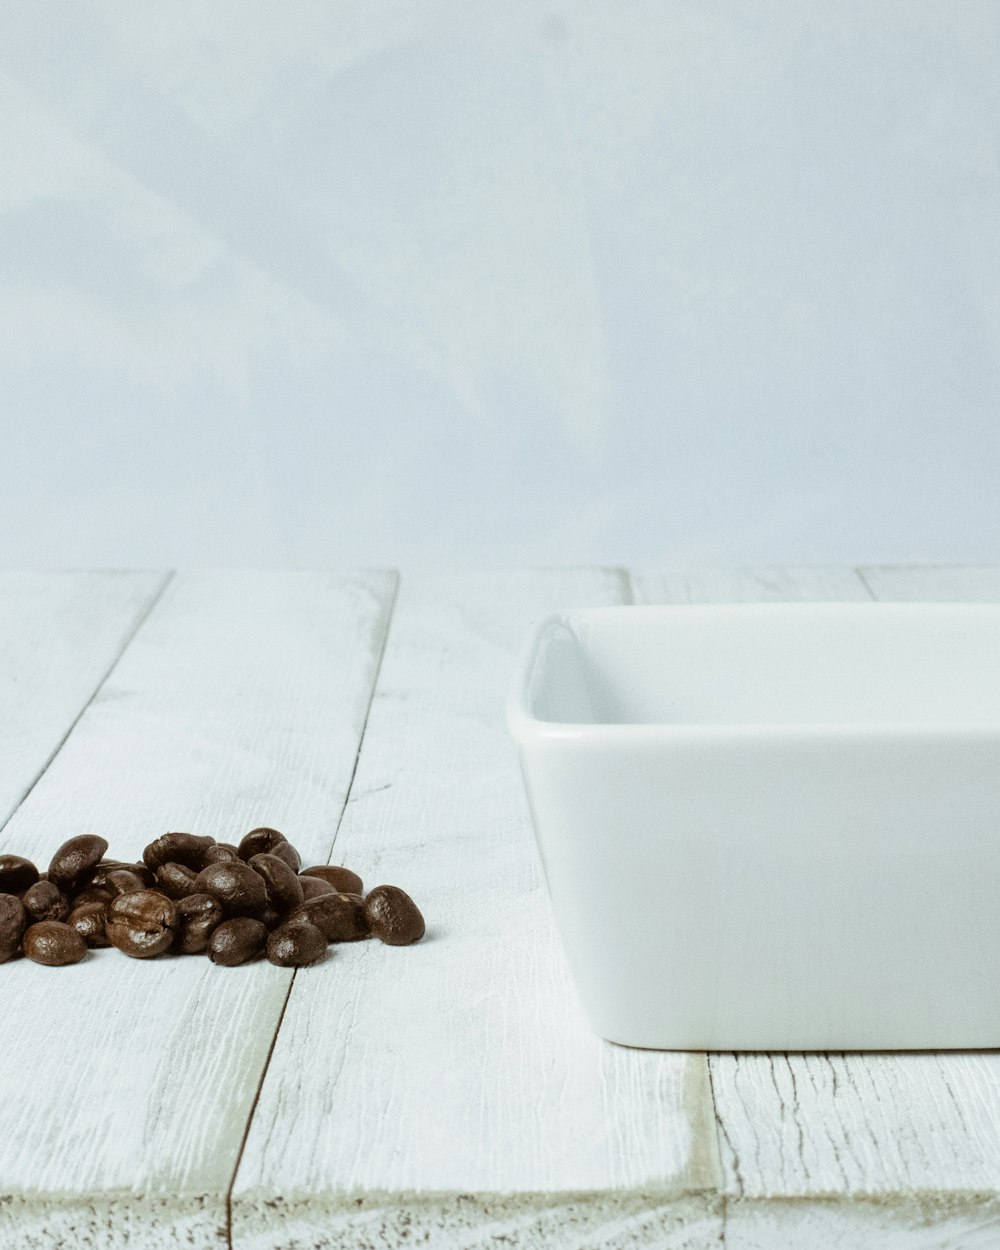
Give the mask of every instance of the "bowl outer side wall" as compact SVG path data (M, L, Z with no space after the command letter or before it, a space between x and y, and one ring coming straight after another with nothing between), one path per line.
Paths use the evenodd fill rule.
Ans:
M790 1049L962 1047L1000 1044L1000 739L993 735L853 738L721 736L662 741L540 734L522 741L520 753L537 839L559 932L584 1006L599 1034L627 1044L688 1049Z

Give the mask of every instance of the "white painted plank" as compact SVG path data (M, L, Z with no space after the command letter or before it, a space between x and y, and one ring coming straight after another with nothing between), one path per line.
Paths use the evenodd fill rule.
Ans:
M45 859L62 839L84 830L102 833L115 853L137 856L145 842L167 829L186 829L230 840L262 822L285 830L308 859L326 861L350 782L395 582L386 574L182 574L172 582L53 762L4 830L4 848ZM0 1016L0 1244L22 1247L205 1246L226 1243L226 1194L289 982L290 972L263 963L227 970L190 956L140 962L103 950L76 967L52 970L23 961L2 967L3 1012ZM310 974L323 983L328 970L321 966Z
M842 567L805 568L755 567L710 568L672 572L643 571L631 574L637 603L726 602L811 600L863 600L871 597L855 569Z
M168 574L161 572L102 572L46 573L0 571L0 828L33 784L166 582Z
M508 1243L544 1247L709 1246L719 1241L715 1138L704 1057L627 1050L593 1036L577 1004L553 928L503 708L517 649L528 620L552 608L621 602L628 590L621 575L583 571L404 577L356 775L333 858L359 870L368 886L390 881L412 893L426 913L428 937L409 949L388 948L374 942L338 947L329 976L297 975L231 1196L233 1243L238 1249L425 1245L437 1250Z
M859 569L859 574L870 588L873 596L881 600L914 601L968 601L991 602L1000 601L1000 565L943 567L935 566L866 566Z
M711 1059L717 1113L723 1130L723 1150L729 1191L738 1196L760 1198L852 1195L882 1198L918 1192L929 1195L996 1194L1000 1175L1000 1061L994 1052L800 1055L720 1055Z
M710 1060L727 1200L725 1237L728 1250L850 1250L871 1245L926 1250L1000 1245L1000 1057L995 1052L859 1055L714 1055ZM1000 599L1000 571L993 569L892 569L863 569L864 582L879 599ZM788 597L811 597L816 584L810 581L806 595L789 588ZM699 593L711 598L711 588L699 587Z

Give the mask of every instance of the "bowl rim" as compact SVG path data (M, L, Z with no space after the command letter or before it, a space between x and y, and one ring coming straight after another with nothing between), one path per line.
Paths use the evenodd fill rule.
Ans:
M995 722L878 721L730 722L585 722L541 720L530 711L529 686L543 638L556 626L570 627L570 623L628 614L667 618L683 614L724 615L896 615L901 617L926 615L995 617L1000 633L1000 603L958 601L800 600L752 602L691 602L660 604L621 604L553 610L531 621L523 638L506 699L505 712L508 732L518 746L562 742L628 743L727 742L740 739L816 742L831 739L842 741L882 741L901 738L911 742L1000 742L1000 707Z

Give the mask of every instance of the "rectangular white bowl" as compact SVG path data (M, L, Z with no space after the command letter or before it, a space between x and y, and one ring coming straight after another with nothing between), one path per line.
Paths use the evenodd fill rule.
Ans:
M554 614L537 624L527 641L508 706L556 920L581 999L597 1033L617 1043L666 1049L783 1050L971 1048L1000 1046L1000 604L769 603L605 608Z

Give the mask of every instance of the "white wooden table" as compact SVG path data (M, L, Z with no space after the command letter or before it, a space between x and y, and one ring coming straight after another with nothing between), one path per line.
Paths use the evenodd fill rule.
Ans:
M399 883L423 905L429 937L405 950L367 943L337 948L324 965L295 974L263 963L225 970L193 957L137 963L109 950L59 971L20 961L0 967L0 1247L235 1247L239 1250L394 1247L728 1247L732 1250L1000 1247L1000 1052L851 1055L708 1055L631 1051L598 1041L581 1018L553 931L502 709L507 682L526 622L550 608L636 601L791 599L1000 599L1000 568L735 570L678 575L603 569L400 576L390 573L0 574L0 848L46 859L66 836L97 831L128 856L169 828L233 839L264 822L283 829L311 862L347 862L371 884Z

